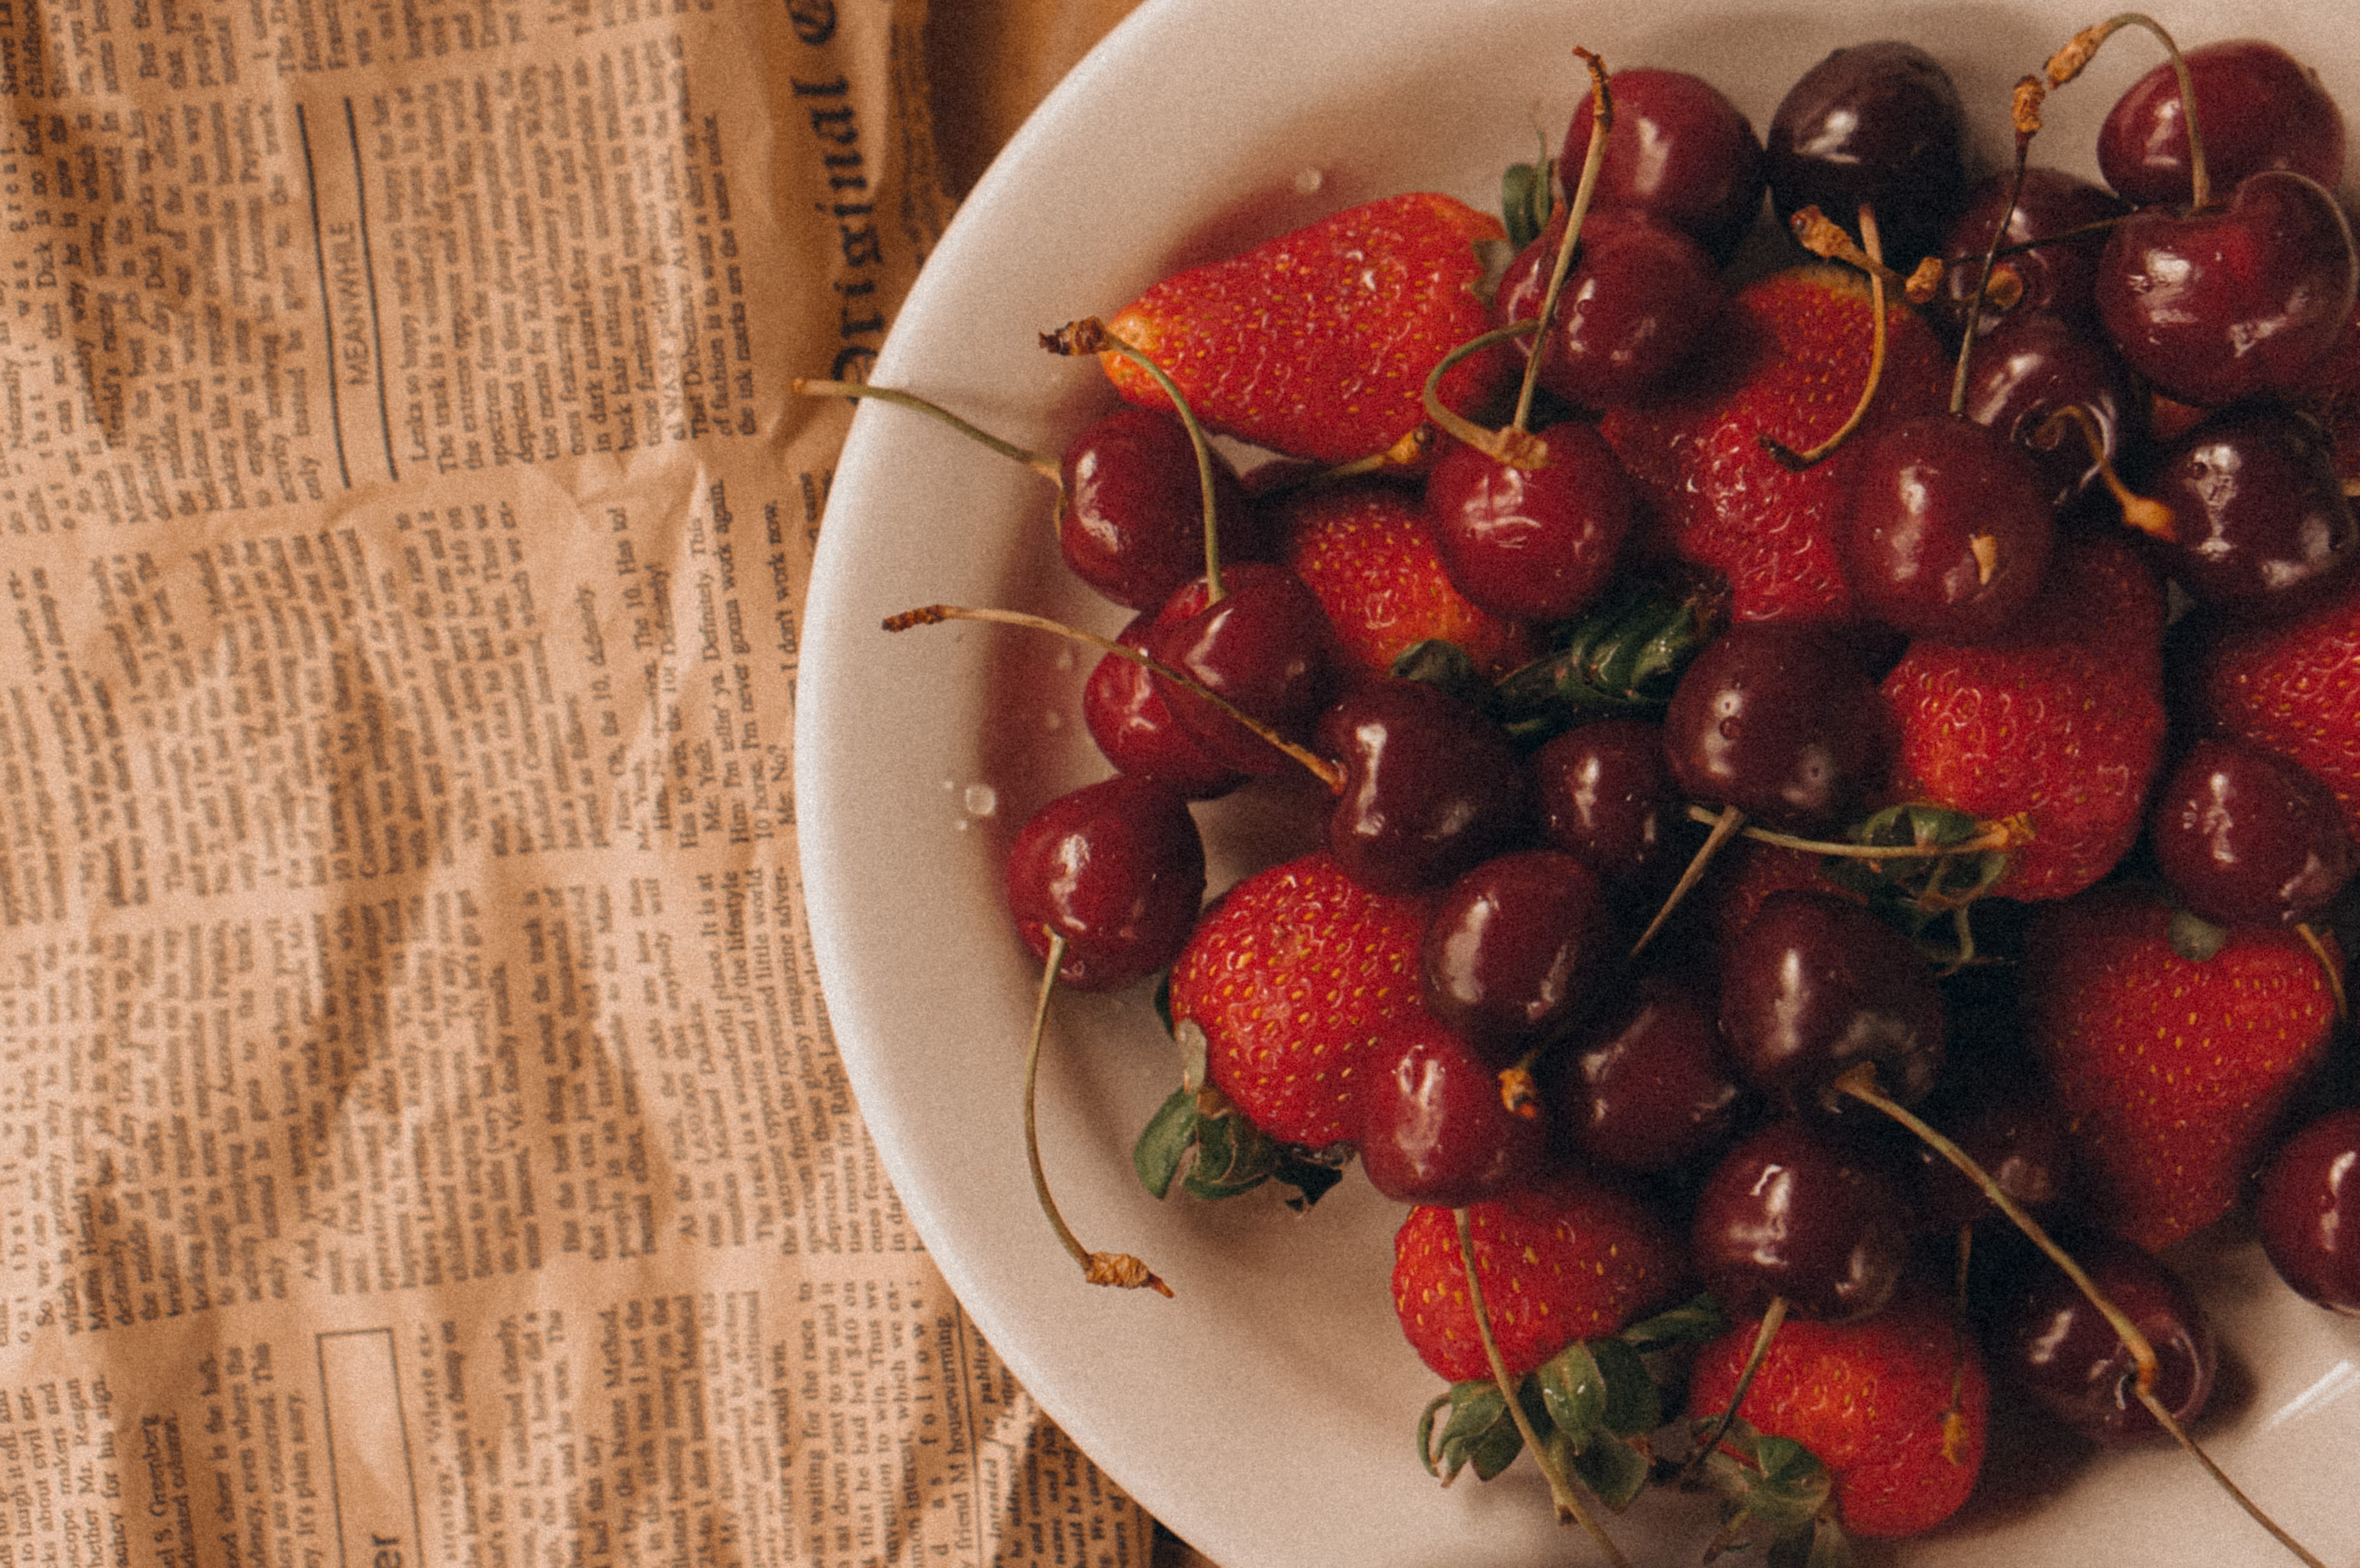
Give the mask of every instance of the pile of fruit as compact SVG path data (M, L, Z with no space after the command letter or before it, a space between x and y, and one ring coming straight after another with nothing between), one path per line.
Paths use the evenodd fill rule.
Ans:
M1393 1283L1404 1334L1447 1385L1418 1429L1429 1469L1489 1476L1530 1452L1561 1510L1620 1559L1601 1519L1652 1484L1717 1486L1727 1529L1787 1564L1839 1561L1843 1535L1908 1536L1947 1519L1974 1488L1994 1400L2026 1400L2100 1442L2183 1442L2214 1379L2212 1332L2160 1250L2245 1209L2289 1285L2328 1310L2360 1313L2360 1126L2344 993L2360 863L2360 261L2338 200L2344 125L2311 71L2266 41L2177 50L2114 106L2096 148L2103 188L2038 164L2040 104L2128 17L2082 34L2017 89L2014 165L1971 180L1958 93L1932 57L1895 41L1839 49L1794 85L1762 136L1711 84L1676 71L1603 69L1556 159L1508 171L1499 220L1431 192L1375 201L1156 285L1120 312L1043 341L1101 358L1122 403L1051 462L1065 560L1135 615L1087 681L1084 712L1115 776L1052 801L1014 837L1009 901L1052 986L1123 988L1161 974L1182 1080L1135 1149L1142 1181L1211 1200L1278 1181L1310 1203L1350 1168L1404 1204ZM1206 900L1206 856L1190 805L1271 778L1324 793L1326 841ZM1040 1182L1044 1209L1093 1279L1161 1286L1146 1265L1076 1241ZM1801 249L1760 267L1764 196ZM1018 613L930 605L888 626L967 616L1039 624ZM1276 455L1240 476L1201 432Z

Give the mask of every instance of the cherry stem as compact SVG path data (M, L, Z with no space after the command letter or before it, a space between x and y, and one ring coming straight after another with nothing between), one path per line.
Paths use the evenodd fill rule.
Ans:
M1743 836L1764 844L1806 853L1874 862L1893 859L1941 859L1955 855L2005 850L2015 847L2019 841L2016 831L2005 821L1985 822L1976 836L1955 844L1884 846L1810 840L1750 825L1742 827ZM1690 804L1687 813L1693 822L1718 826L1723 815L1701 805Z
M1817 463L1836 451L1863 423L1882 379L1885 363L1887 341L1885 267L1883 262L1879 232L1872 207L1863 202L1858 211L1865 255L1874 266L1868 272L1874 314L1871 363L1863 390L1852 414L1832 435L1807 452L1797 452L1765 432L1757 436L1757 442L1786 468L1797 473Z
M1634 958L1648 945L1673 911L1699 881L1708 866L1728 841L1745 826L1745 814L1735 806L1724 807L1713 822L1711 833L1695 855L1632 950L1630 956Z
M1347 779L1343 770L1275 732L1271 727L1184 673L1139 650L1109 638L1027 613L994 608L937 604L912 609L884 619L882 628L893 633L947 621L967 620L1013 626L1048 632L1114 655L1198 695L1311 772L1332 793L1341 793Z
M1024 464L1048 480L1057 489L1059 511L1063 509L1065 497L1061 464L1055 460L1000 438L923 397L902 390L856 382L814 378L794 378L790 388L800 395L878 400L909 408L931 418L1000 454Z
M1461 1205L1453 1210L1460 1255L1478 1334L1497 1386L1519 1433L1546 1478L1559 1522L1579 1523L1616 1568L1630 1568L1630 1563L1616 1545L1590 1515L1553 1453L1544 1445L1523 1408L1518 1389L1495 1339L1478 1269L1469 1210Z
M1790 1306L1783 1294L1772 1297L1731 1398L1713 1427L1709 1440L1699 1443L1675 1479L1683 1480L1716 1451L1737 1419L1741 1408L1766 1356L1770 1345L1786 1317Z
M1208 605L1225 598L1218 543L1217 495L1213 451L1185 395L1165 371L1148 355L1116 334L1098 318L1083 318L1039 338L1043 347L1063 355L1112 353L1140 366L1165 394L1191 439L1200 485Z
M2339 1021L2349 1021L2351 1015L2341 967L2315 929L2307 922L2297 922L2293 929L2311 950L2321 964L2334 1007L2335 1015Z
M1592 202L1614 116L1608 76L1602 60L1590 50L1576 45L1572 52L1585 62L1591 78L1592 129L1549 280L1536 321L1535 343L1528 355L1512 424L1518 431L1528 429L1547 339L1578 246L1579 234Z
M1041 1158L1037 1131L1036 1103L1037 1073L1049 1005L1069 942L1065 934L1053 932L1034 1012L1025 1062L1023 1085L1023 1137L1037 1202L1064 1247L1081 1265L1087 1283L1122 1289L1149 1288L1170 1299L1175 1292L1140 1259L1131 1255L1092 1251L1085 1247L1067 1225L1052 1196Z
M2311 1568L2326 1568L2326 1564L2292 1537L2244 1492L2186 1431L2152 1389L2142 1386L2136 1392L2159 1427L2172 1437L2244 1510L2289 1552Z
M2139 26L2158 39L2170 58L2179 87L2188 140L2191 189L2191 211L2201 210L2210 204L2211 191L2200 133L2192 77L2180 50L2167 29L2145 13L2124 12L2081 31L2047 61L2046 72L2050 84L2060 86L2077 77L2105 41L2115 32L2127 26Z
M2120 506L2125 524L2166 544L2177 543L2176 525L2170 508L2163 503L2137 495L2123 481L2106 454L2104 438L2092 413L2079 404L2069 404L2052 412L2032 433L2032 443L2043 451L2052 451L2063 438L2067 424L2077 426L2090 450L2103 483Z
M1450 408L1442 400L1439 388L1442 378L1454 366L1478 352L1539 332L1540 322L1535 319L1520 321L1485 332L1451 349L1430 372L1423 390L1423 401L1428 418L1440 430L1504 463L1524 468L1536 467L1546 455L1546 445L1514 424L1493 432Z
M1954 372L1949 410L1953 417L1963 417L1967 393L1972 353L1979 334L1981 316L1999 253L2019 202L2027 173L2028 149L2033 133L2038 130L2037 99L2032 100L2035 107L2027 112L2027 90L2038 92L2038 79L2027 77L2020 80L2016 92L2016 128L2014 164L2007 202L1994 225L1967 307L1963 335Z

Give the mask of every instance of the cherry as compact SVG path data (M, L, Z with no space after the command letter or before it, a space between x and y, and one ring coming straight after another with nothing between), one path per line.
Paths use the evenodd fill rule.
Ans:
M1631 403L1665 384L1688 358L1719 308L1722 293L1712 259L1690 235L1644 212L1593 209L1584 220L1575 260L1559 295L1538 375L1541 385L1569 403L1593 409ZM1555 266L1566 223L1563 209L1511 263L1495 295L1494 318L1501 325L1538 317Z
M2048 312L2095 331L2094 278L2106 234L2093 227L2125 215L2130 207L2102 188L2053 169L2027 167L2019 191L2011 174L1995 174L1976 184L1941 247L1949 263L1940 304L1953 321L1963 322L1996 227L2007 214L2001 247L2033 246L1997 258L1994 278L2005 267L2021 290L2010 304L1988 297L1977 315L1979 332L1989 332L2019 313Z
M2326 1114L2302 1127L2273 1155L2260 1176L2256 1212L2265 1252L2286 1282L2303 1297L2340 1313L2360 1315L2360 1108L2346 1108Z
M1018 928L1036 955L1046 961L1054 935L1068 942L1056 978L1065 985L1093 991L1118 989L1167 966L1176 958L1196 921L1207 882L1202 841L1183 796L1163 781L1119 776L1058 796L1032 815L1015 835L1006 864L1007 894Z
M2043 445L2043 432L2051 416L2068 406L2082 409L2098 433L2105 463L2115 463L2143 433L2146 401L2119 356L2097 337L2045 310L2020 310L2002 317L1979 343L1971 363L1961 410L1968 419L2002 433L2028 452L2049 485L2051 506L2062 509L2097 482L2102 470L2084 436L2072 429L2060 430Z
M1173 716L1161 684L1139 665L1116 654L1106 654L1094 668L1083 689L1082 708L1085 723L1107 760L1124 774L1160 779L1190 799L1213 799L1235 789L1248 776L1211 757ZM1125 626L1116 640L1144 652L1153 616L1142 612Z
M1462 875L1440 896L1431 915L1422 952L1421 980L1427 1010L1457 1030L1495 1068L1504 1067L1591 1004L1593 985L1603 972L1612 933L1600 882L1579 860L1553 850L1529 850L1494 856Z
M2254 38L2217 42L2183 51L2193 87L2203 152L2211 180L2225 187L2263 169L2290 169L2334 191L2342 179L2346 134L2340 110L2313 71L2275 45ZM2194 198L2184 104L2177 74L2168 62L2148 71L2116 102L2100 130L2097 149L2100 170L2114 189L2133 202L2186 204Z
M1967 419L1933 414L1897 421L1871 435L1855 462L1851 504L1838 536L1848 583L1863 607L1885 624L1909 635L1958 643L1986 641L2011 628L2040 587L2052 543L2054 517L2049 487L2028 454L2004 433Z
M2166 207L2143 208L2119 223L2109 236L2095 282L2095 299L2104 330L2130 366L2178 401L2208 408L2298 388L2307 372L2333 346L2352 311L2360 272L2349 224L2331 191L2300 173L2266 169L2238 181L2228 203L2184 215Z
M1676 782L1691 797L1735 807L1751 818L1793 833L1830 830L1880 777L1894 748L1885 707L1849 652L1824 633L1786 624L1754 622L1734 626L1703 649L1682 674L1666 710L1664 736L1667 761Z
M1950 77L1928 53L1903 41L1880 41L1836 50L1799 78L1777 107L1765 138L1770 191L1782 223L1805 206L1816 206L1839 223L1850 224L1863 203L1875 211L1886 260L1902 266L1934 250L1964 199L1964 115L1960 97Z
M1153 612L1204 570L1204 506L1194 446L1184 424L1170 413L1124 404L1090 424L1066 447L1060 463L1065 496L1058 528L1061 547L1066 564L1100 593L1130 608ZM1267 553L1260 516L1229 463L1216 459L1216 501L1223 558L1237 560Z
M1543 1101L1561 1138L1582 1157L1622 1170L1645 1173L1662 1172L1694 1159L1727 1138L1746 1099L1721 1048L1715 1018L1685 986L1655 975L1642 983L1635 1002L1613 1016L1611 1025L1557 1058L1546 1081Z
M1357 683L1318 719L1316 744L1321 755L1341 765L1345 777L1328 822L1328 850L1349 877L1370 890L1390 893L1419 891L1444 884L1518 837L1526 829L1527 796L1519 760L1502 732L1470 705L1428 684L1401 680L1371 680Z
M2062 1105L2036 1063L1984 1058L1967 1074L1948 1074L1936 1094L1941 1105L1927 1107L1927 1118L1984 1171L2014 1202L2035 1215L2057 1208L2071 1191L2072 1150L2070 1126ZM1921 1143L1918 1151L1921 1168L1921 1203L1932 1224L1953 1232L1998 1213L1988 1196L1945 1159Z
M2115 1329L2067 1275L2045 1258L2035 1257L1999 1294L1991 1313L1993 1359L2055 1415L2085 1436L2115 1444L2160 1435L2161 1430L2136 1392L2136 1362ZM2210 1394L2218 1362L2212 1326L2182 1280L2165 1265L2129 1242L2092 1230L2071 1237L2069 1250L2103 1294L2147 1337L2158 1359L2155 1394L2182 1427L2201 1411Z
M2217 411L2196 424L2167 448L2148 491L2171 510L2174 539L2164 549L2166 569L2191 595L2206 603L2230 606L2243 619L2288 617L2339 594L2360 575L2360 525L2344 493L2330 437L2308 418L2275 405L2246 405Z
M1859 1062L1875 1062L1884 1092L1904 1105L1922 1097L1932 1086L1945 1051L1945 1025L1940 994L1928 962L1900 931L1847 898L1807 889L1782 889L1765 898L1753 920L1721 956L1721 1022L1732 1059L1748 1083L1793 1111L1836 1113L1847 1099L1829 1085Z
M1593 198L1593 212L1605 208L1634 208L1691 234L1718 265L1726 263L1750 230L1760 209L1765 182L1763 148L1748 118L1721 92L1692 73L1663 69L1639 68L1617 71L1610 78L1615 114ZM1595 116L1577 112L1563 143L1560 168L1568 182L1586 161Z
M1666 764L1661 726L1639 718L1612 718L1581 724L1551 739L1532 757L1529 767L1543 833L1551 845L1582 861L1614 891L1655 892L1680 863L1680 847L1677 833L1678 796Z
M1303 740L1325 704L1336 663L1332 635L1317 598L1295 574L1273 564L1247 561L1223 571L1224 595L1211 602L1204 578L1189 582L1158 614L1148 633L1148 653L1291 740ZM1158 681L1174 715L1216 761L1249 774L1269 774L1294 766L1287 757L1199 694L1168 681Z
M2223 925L2250 922L2290 923L2305 920L2328 903L2360 866L2360 858L2333 793L2300 765L2240 741L2209 739L2198 741L2165 782L2149 814L2149 833L2159 868L2190 910Z
M1427 481L1426 506L1448 576L1466 598L1483 610L1509 619L1546 622L1568 618L1588 604L1610 581L1633 516L1632 493L1620 463L1592 425L1568 421L1530 433L1544 451L1535 467L1502 463L1476 448L1454 441L1444 450Z
M1448 1027L1430 1018L1414 1015L1389 1024L1371 1041L1368 1055L1375 1072L1360 1092L1361 1117L1358 1147L1362 1166L1376 1190L1397 1202L1453 1207L1486 1201L1537 1180L1546 1166L1548 1138L1545 1122L1505 1108L1495 1070Z
M1778 1298L1806 1315L1837 1322L1867 1316L1887 1303L1907 1262L1909 1220L1898 1190L1880 1167L1826 1131L1788 1120L1771 1123L1740 1143L1717 1164L1699 1194L1691 1225L1691 1255L1697 1272L1723 1312L1734 1317L1759 1316Z

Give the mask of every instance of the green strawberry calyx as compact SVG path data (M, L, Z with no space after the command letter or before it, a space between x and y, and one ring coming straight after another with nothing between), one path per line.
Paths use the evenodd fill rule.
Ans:
M1143 1186L1156 1199L1165 1198L1176 1178L1190 1195L1208 1202L1234 1197L1273 1181L1295 1190L1288 1206L1307 1209L1339 1181L1351 1150L1343 1145L1314 1150L1272 1138L1240 1112L1206 1075L1207 1044L1202 1027L1185 1018L1171 1026L1183 1065L1182 1083L1153 1115L1133 1147L1133 1168ZM1159 1008L1169 1007L1159 994Z
M1721 1496L1721 1528L1703 1557L1709 1564L1726 1552L1757 1543L1765 1547L1768 1568L1846 1568L1851 1560L1849 1543L1835 1518L1831 1475L1824 1465L1799 1442L1762 1434L1740 1419L1732 1423L1705 1465L1705 1477ZM1713 1421L1699 1422L1700 1441Z

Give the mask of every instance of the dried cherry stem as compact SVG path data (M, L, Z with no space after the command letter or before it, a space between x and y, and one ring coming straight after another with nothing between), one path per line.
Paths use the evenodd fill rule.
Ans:
M1089 1250L1076 1238L1053 1199L1042 1163L1037 1131L1036 1103L1037 1070L1049 1005L1069 941L1063 933L1052 933L1028 1044L1023 1078L1023 1132L1025 1147L1037 1202L1062 1245L1082 1268L1087 1283L1122 1289L1149 1288L1170 1299L1174 1291L1140 1259L1131 1255Z
M1539 1111L1539 1092L1533 1070L1546 1042L1534 1046L1511 1065L1501 1070L1497 1075L1503 1108L1524 1120L1537 1119Z
M1158 677L1182 686L1207 701L1263 740L1306 768L1333 793L1341 793L1345 781L1344 771L1304 747L1282 736L1271 727L1180 671L1139 650L1109 638L1027 613L994 608L937 604L914 608L883 619L882 629L894 633L946 621L976 621L1013 626L1052 633L1123 659Z
M1559 1522L1579 1522L1616 1568L1631 1568L1627 1559L1583 1506L1580 1497L1550 1450L1541 1442L1524 1410L1493 1332L1478 1270L1469 1211L1463 1205L1453 1210L1461 1259L1478 1333L1495 1381L1516 1428L1547 1481Z
M2191 211L2204 209L2211 201L2210 185L2200 132L2192 77L2180 49L2165 27L2145 13L2124 12L2081 31L2051 56L2045 68L2049 84L2060 87L2077 77L2106 40L2126 25L2142 27L2158 39L2168 53L2178 82L2189 146L2191 183Z
M1094 317L1071 321L1053 333L1040 334L1041 346L1062 355L1112 353L1140 366L1165 393L1190 438L1197 469L1202 503L1207 604L1217 604L1226 597L1219 569L1214 453L1185 395L1164 369L1148 355L1116 334L1100 320Z
M1887 339L1885 267L1883 262L1879 233L1873 209L1864 202L1858 211L1865 255L1874 266L1868 273L1873 304L1873 328L1871 363L1863 391L1851 415L1834 433L1807 452L1797 452L1765 432L1757 435L1757 442L1783 466L1797 473L1817 463L1834 452L1863 423L1881 382L1886 359Z
M2120 506L2125 524L2167 544L2178 542L2171 509L2163 503L2137 495L2122 480L2106 454L2104 439L2089 409L2074 403L2053 411L2031 434L2032 444L2043 451L2052 451L2063 438L2067 425L2077 426L2088 446L2103 483Z
M1699 882L1709 866L1729 841L1745 826L1745 814L1734 806L1724 807L1717 818L1709 818L1713 825L1705 844L1700 846L1633 947L1629 955L1635 958L1653 940L1671 913Z
M1444 355L1429 374L1423 391L1423 402L1429 419L1444 432L1504 463L1527 469L1537 466L1546 457L1546 444L1514 424L1491 431L1448 407L1440 397L1440 381L1450 369L1476 353L1517 338L1537 333L1541 323L1536 320L1524 320L1485 332L1457 346Z
M2293 929L2311 950L2321 964L2334 1007L2336 1018L2341 1021L2349 1021L2351 1015L2341 965L2314 928L2307 922L2297 922Z
M1914 271L1906 275L1881 260L1869 256L1850 234L1815 205L1807 205L1793 214L1788 226L1798 245L1823 259L1837 261L1872 276L1882 277L1889 286L1900 287L1915 303L1929 302L1946 270L1940 257L1924 257Z
M1590 50L1576 45L1572 52L1586 64L1591 78L1592 128L1582 168L1568 206L1567 222L1535 324L1536 339L1527 359L1512 424L1518 431L1528 429L1547 339L1578 246L1579 232L1592 202L1614 116L1607 71L1601 59Z
M2040 127L2039 107L2046 90L2037 76L2020 78L2013 94L2012 114L2015 135L2014 162L2007 202L1994 225L1966 311L1963 335L1955 369L1949 408L1952 417L1963 417L1967 393L1972 352L1979 334L1982 310L1990 289L1998 255L2021 199L2026 176L2029 144Z
M1739 831L1749 839L1775 846L1821 855L1857 859L1873 863L1885 860L1940 859L1954 855L2007 850L2019 845L2023 835L2009 819L1984 822L1977 836L1955 844L1883 846L1806 839L1747 824ZM1690 803L1687 813L1692 822L1718 826L1722 815L1707 807Z
M2183 1428L2160 1398L2149 1388L2142 1384L2136 1391L2152 1417L2255 1521L2292 1555L2311 1568L2327 1568L2327 1564L2303 1546L2252 1500Z
M1787 1314L1790 1305L1782 1294L1771 1299L1730 1399L1713 1427L1709 1439L1699 1443L1675 1477L1675 1483L1686 1480L1718 1448L1734 1422L1775 1336Z

